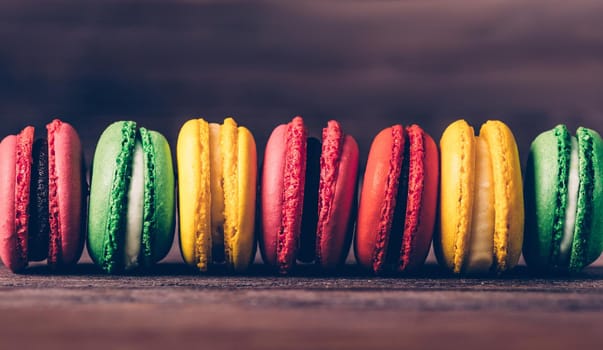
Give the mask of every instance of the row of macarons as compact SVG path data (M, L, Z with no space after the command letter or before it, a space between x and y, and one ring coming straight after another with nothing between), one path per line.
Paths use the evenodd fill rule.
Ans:
M359 146L337 121L328 121L320 139L309 136L302 117L294 117L289 123L276 126L266 145L262 169L258 172L257 148L252 133L229 117L220 124L194 118L182 125L177 142L175 163L166 137L129 121L114 122L102 133L95 149L89 187L80 139L72 125L56 119L46 126L46 137L36 139L31 125L0 142L0 259L15 273L24 270L30 261L46 260L52 268L64 268L78 262L85 244L94 263L109 274L149 268L166 256L172 245L177 222L182 260L203 272L222 265L235 272L245 272L253 261L258 244L263 261L281 273L289 273L298 262L313 263L330 272L344 264L353 241L355 257L360 266L375 273L412 272L422 266L433 243L438 263L456 274L499 274L514 268L523 253L527 265L538 271L578 271L596 260L603 250L603 141L596 131L580 127L574 137L563 124L541 134L532 143L524 177L513 132L501 120L488 121L481 126L478 136L465 120L454 121L446 129L437 144L419 125L394 125L381 131L372 142L361 186L359 186Z

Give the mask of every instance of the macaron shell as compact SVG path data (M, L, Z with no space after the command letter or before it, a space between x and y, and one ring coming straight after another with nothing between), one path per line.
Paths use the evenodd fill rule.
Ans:
M489 148L487 143L483 137L475 137L476 152L475 159L474 196L470 234L467 252L462 269L462 273L477 274L486 274L491 271L494 261L494 227L495 223L494 216L494 190L492 170L492 162Z
M417 125L413 125L407 128L410 147L409 183L406 210L406 219L403 237L403 246L401 250L400 271L415 269L423 264L429 252L433 235L437 205L437 199L439 175L439 159L437 147L433 139Z
M225 260L228 266L232 267L234 258L236 254L235 249L238 224L238 188L238 129L236 124L232 118L226 118L220 129L220 150L222 161L222 174L221 181L223 185L224 203L224 222L223 227L225 255Z
M267 258L267 263L272 263L273 259L269 255L275 254L275 265L282 274L287 272L294 266L300 235L305 181L307 146L307 133L301 117L295 117L288 125L277 127L269 139L266 149L262 184L266 186L262 191L262 210L264 247L266 251L263 256ZM269 184L270 182L283 184ZM281 192L274 192L280 188ZM272 248L276 250L273 254Z
M553 239L555 232L562 229L557 221L562 222L565 213L563 208L559 209L559 202L565 207L564 203L567 199L567 174L571 149L570 144L571 137L565 126L559 126L554 129L542 133L535 138L530 147L525 176L525 189L524 193L526 217L523 249L524 257L528 266L538 269L546 269L550 267Z
M580 180L574 237L569 267L570 271L578 271L598 258L603 248L603 223L600 217L603 206L603 186L601 178L603 174L601 159L603 155L603 142L596 131L585 128L579 128L576 133L579 151L579 174Z
M246 270L252 261L254 256L256 243L254 230L255 226L255 214L257 178L257 150L255 140L250 131L244 127L238 127L238 162L237 166L238 174L238 198L235 204L237 213L235 225L236 234L231 244L232 250L231 260L234 271L242 271Z
M447 127L440 140L441 162L440 213L439 223L440 227L434 242L434 246L439 262L455 273L460 273L467 253L470 232L474 196L475 142L474 129L463 120L458 120Z
M172 245L174 237L175 223L175 180L172 157L170 147L166 138L161 134L155 131L151 131L141 128L141 134L143 131L148 133L148 140L151 146L153 153L151 162L153 164L148 164L149 160L149 149L145 149L145 155L146 163L153 168L154 176L152 177L145 176L145 198L149 191L148 187L152 187L153 195L147 199L153 201L152 209L148 209L150 203L145 203L145 210L151 210L152 212L145 216L145 221L143 225L148 227L150 236L150 261L145 262L147 265L158 262L166 256ZM145 245L145 230L143 227L143 240L142 244ZM153 217L151 220L149 216Z
M179 193L179 215L180 245L182 256L187 264L196 266L203 271L207 270L208 264L212 262L211 252L212 246L211 227L210 172L209 128L208 123L201 119L187 121L180 130L177 147Z
M47 126L49 148L49 181L50 185L49 202L51 222L51 244L53 237L57 237L60 244L60 251L49 249L49 264L73 264L79 260L84 246L84 238L82 230L82 216L86 208L82 206L82 192L84 179L82 174L83 160L82 146L78 134L70 124L55 120ZM52 223L52 216L58 218L58 224L55 228ZM53 234L53 229L58 229L58 235Z
M15 228L15 208L16 204L15 199L16 169L16 152L17 136L11 135L4 138L0 144L0 166L2 170L0 174L0 256L4 265L13 271L18 271L25 267L26 263L21 256L22 254L15 249L18 244L18 239Z
M283 124L278 126L274 129L267 142L265 150L262 174L261 193L261 232L260 249L264 262L272 266L277 266L277 250L278 234L281 226L282 210L282 201L284 185L284 176L286 145L287 124Z
M602 217L603 213L603 140L598 132L588 129L587 131L589 132L592 138L592 154L591 159L593 163L594 177L593 190L593 194L592 198L593 202L591 227L587 249L587 253L585 261L587 265L592 263L600 256L603 251L603 221Z
M494 188L494 211L495 215L494 230L494 251L497 272L502 272L513 268L517 263L521 254L521 249L523 241L524 217L523 188L519 156L514 137L510 129L503 123L499 121L488 121L481 127L480 134L487 142L490 150Z
M104 131L99 140L96 148L93 162L88 222L88 250L93 261L105 271L110 273L120 270L123 266L123 246L127 208L127 194L129 186L129 177L131 173L132 159L136 136L136 123L120 121L112 124Z
M402 167L402 160L404 149L404 130L401 125L397 125L382 130L374 139L370 149L361 193L358 214L355 247L356 258L361 266L379 273L384 267L388 245L390 229L394 218L395 198L398 191L398 184Z
M317 227L317 261L322 267L332 269L343 263L349 250L351 217L352 209L356 193L358 167L359 161L359 151L357 143L351 135L343 135L336 130L340 127L329 121L329 125L323 132L323 148L321 162L321 177L319 197L319 217ZM337 144L331 148L328 135L331 131L336 133L335 137L342 140L336 140Z
M289 271L295 263L301 228L301 222L304 196L307 150L307 133L301 117L295 117L288 125L286 139L286 146L284 174L284 190L282 200L282 226L278 236L277 254L278 266L281 273L285 273Z

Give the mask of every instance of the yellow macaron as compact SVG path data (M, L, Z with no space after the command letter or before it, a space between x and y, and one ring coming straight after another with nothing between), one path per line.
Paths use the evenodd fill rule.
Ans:
M177 153L179 184L180 248L186 264L197 266L202 271L206 271L211 264L225 262L230 269L237 271L245 271L254 257L255 247L254 227L257 172L257 154L255 141L251 133L247 128L238 126L233 118L226 118L223 124L209 123L202 119L194 119L187 122L182 127L178 138Z
M510 129L502 121L489 121L482 125L479 136L475 136L473 128L462 119L451 124L444 132L440 141L441 163L440 226L434 244L438 261L454 273L482 273L493 271L500 273L513 268L519 260L523 239L524 218L522 181L519 155L514 137Z

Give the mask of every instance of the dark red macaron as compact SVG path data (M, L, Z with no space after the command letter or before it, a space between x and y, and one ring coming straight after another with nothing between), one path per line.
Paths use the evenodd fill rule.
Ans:
M7 136L0 144L0 165L4 170L0 175L0 212L2 216L0 223L0 257L5 265L13 271L19 271L26 267L29 261L40 261L48 258L48 264L52 266L68 265L77 262L82 253L83 241L82 219L86 210L85 202L86 187L82 148L79 137L71 125L55 120L47 126L47 138L34 141L34 127L27 127L17 135Z
M355 244L355 251L358 262L364 267L378 273L388 270L399 271L411 271L422 265L429 251L433 234L436 213L439 172L439 160L437 148L433 139L418 126L414 125L405 128L400 125L395 125L382 131L375 137L370 150L360 199Z
M298 259L304 262L315 262L325 269L332 269L344 262L351 243L357 183L358 163L358 145L352 136L344 134L339 124L331 120L323 131L322 143L316 139L307 137L307 131L301 117L296 117L288 124L279 126L274 130L267 143L262 174L261 203L261 217L262 231L260 246L263 258L266 263L275 267L282 273L288 273Z

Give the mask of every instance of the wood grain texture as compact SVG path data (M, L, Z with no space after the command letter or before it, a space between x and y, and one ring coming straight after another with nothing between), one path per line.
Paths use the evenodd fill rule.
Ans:
M261 266L254 266L250 276L227 276L219 273L200 275L180 264L163 263L152 274L108 277L89 264L81 264L67 275L51 275L45 266L30 268L27 274L15 275L0 267L0 336L2 348L43 346L47 349L83 348L163 349L179 345L216 349L242 348L297 349L345 348L350 349L385 348L430 348L453 347L503 349L518 347L564 349L582 346L598 348L603 340L599 325L603 319L603 267L593 267L574 277L535 278L522 267L501 279L461 278L447 276L437 266L429 265L418 276L405 278L371 277L350 265L338 276L322 276L310 267L303 267L292 277L277 277Z

